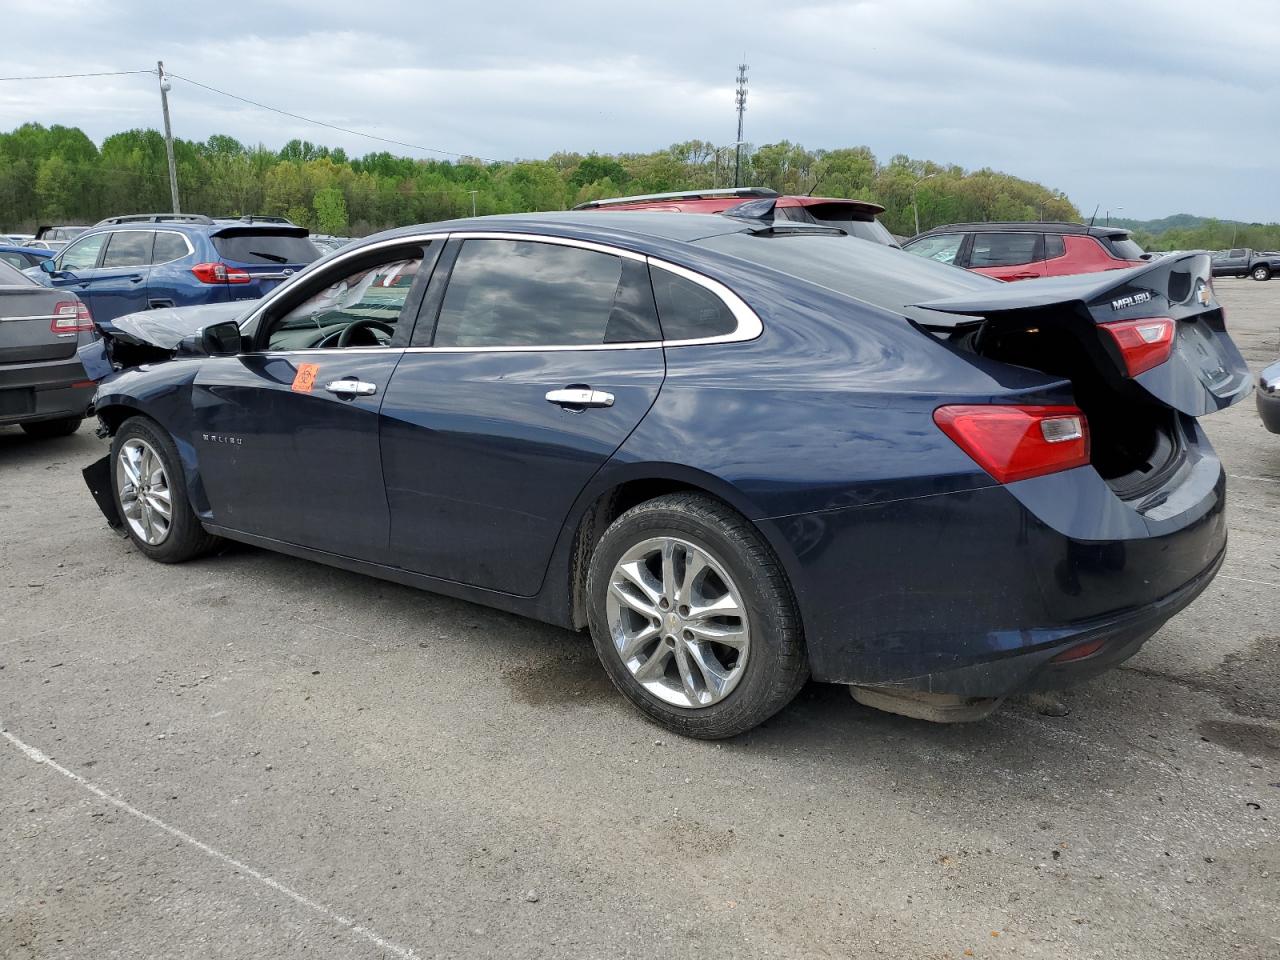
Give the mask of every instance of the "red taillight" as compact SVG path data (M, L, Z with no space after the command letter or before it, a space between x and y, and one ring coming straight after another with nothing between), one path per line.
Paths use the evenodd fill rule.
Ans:
M1096 653L1105 646L1106 638L1089 641L1076 645L1053 657L1050 662L1061 663L1074 661L1086 658Z
M1176 323L1170 318L1149 318L1101 324L1101 328L1109 333L1116 343L1124 360L1128 376L1133 377L1165 362L1172 353Z
M938 408L934 413L934 419L939 428L1000 483L1008 483L1089 464L1089 439L1087 421L1082 411L1072 406L953 405Z
M58 334L72 333L93 330L93 324L89 309L83 302L72 301L70 302L59 302L55 305L53 318L50 325L51 332Z
M230 267L220 262L207 262L198 264L192 267L191 271L200 282L208 284L226 283L233 284L240 284L249 283L252 278L248 272Z

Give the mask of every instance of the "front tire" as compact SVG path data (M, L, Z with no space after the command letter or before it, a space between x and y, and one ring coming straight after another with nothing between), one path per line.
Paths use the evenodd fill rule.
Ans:
M1271 271L1269 267L1265 265L1258 265L1252 270L1251 275L1255 281L1268 281L1271 277Z
M190 506L180 459L173 441L155 422L139 415L126 421L116 433L111 447L112 489L124 528L137 548L151 559L166 563L182 562L207 553L218 540L205 531Z
M597 654L615 686L648 717L673 732L702 739L726 738L753 728L790 703L808 677L808 665L801 627L792 592L779 562L758 532L740 515L720 501L701 494L683 493L660 497L627 511L606 530L592 555L587 584L590 629Z
M78 430L82 422L83 418L79 416L74 416L57 419L27 422L20 424L22 430L28 435L37 439L49 439L70 436Z

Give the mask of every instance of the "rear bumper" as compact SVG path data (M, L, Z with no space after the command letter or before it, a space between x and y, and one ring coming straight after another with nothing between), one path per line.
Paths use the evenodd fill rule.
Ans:
M87 381L83 365L75 355L68 359L35 363L6 365L0 368L0 425L9 425L27 422L85 415L97 385Z
M770 538L787 542L794 554L788 565L803 619L812 675L819 681L996 698L1031 689L1058 687L1085 679L1126 658L1206 587L1220 567L1226 546L1225 475L1210 450L1200 446L1196 463L1189 462L1185 481L1140 512L1114 497L1089 467L1002 487L997 486L765 521ZM1063 664L1050 661L1074 646L1100 640L1090 654Z
M1256 393L1256 401L1259 415L1266 429L1273 433L1280 434L1280 386L1280 362L1268 366L1262 373Z
M1035 634L1041 631L1028 631L1029 646L999 658L904 680L894 685L905 689L970 697L997 698L1028 692L1061 689L1091 678L1127 660L1171 618L1191 603L1209 584L1217 573L1225 557L1225 548L1208 567L1176 591L1152 603L1116 614L1072 625L1065 634L1061 629L1042 631L1050 637L1044 644L1035 644ZM1069 653L1077 647L1091 651L1086 656L1055 663L1055 658Z

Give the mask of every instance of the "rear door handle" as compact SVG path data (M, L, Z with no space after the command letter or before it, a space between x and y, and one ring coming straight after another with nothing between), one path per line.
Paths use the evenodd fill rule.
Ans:
M370 396L376 394L378 388L375 384L354 379L343 379L330 382L323 387L328 392L344 398L352 398L358 396Z
M613 394L588 388L564 388L546 392L545 399L549 402L563 406L584 407L612 407L615 398Z

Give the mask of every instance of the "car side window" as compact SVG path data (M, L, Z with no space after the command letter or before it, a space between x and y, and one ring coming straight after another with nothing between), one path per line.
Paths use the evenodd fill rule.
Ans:
M969 267L982 267L1005 266L1026 264L1041 259L1041 234L1013 232L1011 233L975 233L969 261Z
M674 341L696 339L728 335L737 328L737 320L725 302L710 290L670 271L654 266L650 272L664 341Z
M0 261L3 261L19 269L25 269L30 265L22 254L5 251L0 253Z
M954 264L964 240L964 234L945 234L926 237L909 245L906 249L912 254L940 262L950 264Z
M154 235L152 231L132 230L111 232L101 264L102 267L126 267L146 265L150 263L152 255L151 250Z
M1232 249L1230 252L1230 259L1239 259L1245 256L1245 249Z
M1053 259L1065 255L1065 242L1062 235L1044 235L1044 260Z
M90 236L72 243L63 252L58 261L59 270L73 271L91 269L96 266L99 254L108 235L103 233Z
M182 235L176 233L160 231L156 233L151 261L155 266L171 262L187 256L189 251L188 245Z
M271 324L266 340L266 349L277 350L388 346L395 333L422 260L421 256L406 258L402 256L396 260L350 270L334 282L305 299Z
M446 288L432 343L438 347L542 347L654 341L659 338L647 286L634 282L637 272L643 281L643 265L611 254L544 242L518 240L476 239L463 242Z

